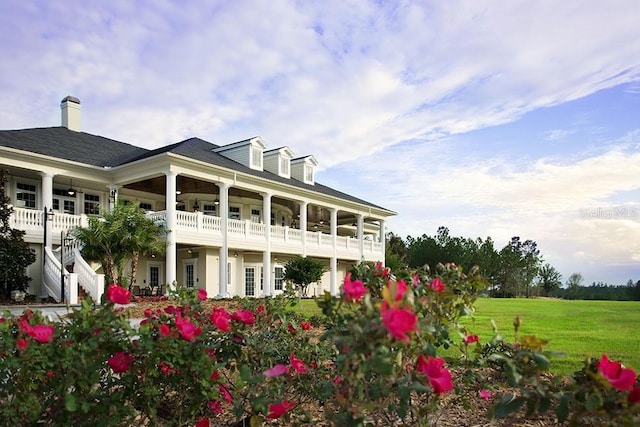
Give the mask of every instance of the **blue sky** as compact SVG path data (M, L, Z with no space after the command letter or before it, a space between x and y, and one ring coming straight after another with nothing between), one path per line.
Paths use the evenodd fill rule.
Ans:
M59 101L66 95L78 96L83 104L82 130L152 149L196 135L220 145L258 135L272 148L287 145L298 155L314 154L321 166L316 180L397 212L387 229L403 237L434 233L439 225L447 226L453 235L475 238L491 236L499 249L514 235L536 240L545 258L567 278L574 272L581 272L587 285L596 280L618 285L640 278L640 4L635 0L589 1L330 1L68 1L62 2L6 0L0 3L0 94L0 129L60 125Z

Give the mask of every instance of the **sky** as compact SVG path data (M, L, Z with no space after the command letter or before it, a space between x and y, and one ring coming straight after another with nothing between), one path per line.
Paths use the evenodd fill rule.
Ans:
M82 131L153 149L194 136L222 145L259 135L270 148L289 146L297 156L313 154L320 164L315 180L398 213L386 222L387 229L400 237L434 235L439 225L448 227L452 236L492 238L498 251L514 236L536 241L544 259L567 279L574 271L582 274L585 286L594 282L621 284L640 279L640 0L584 1L580 0L390 1L338 0L132 1L54 1L5 0L0 3L0 129L60 126L60 100L70 94L82 102Z

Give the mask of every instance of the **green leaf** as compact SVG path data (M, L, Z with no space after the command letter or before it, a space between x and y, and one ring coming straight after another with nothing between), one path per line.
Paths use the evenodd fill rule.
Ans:
M568 418L569 414L569 407L570 397L568 394L564 394L560 399L558 407L556 410L556 416L560 424L564 422Z
M517 398L505 401L507 399L503 398L498 404L495 405L493 413L496 418L504 418L509 415L515 412L526 402L526 398L522 397ZM509 397L508 395L504 397Z
M65 397L65 409L70 412L75 412L77 409L77 402L75 396L72 394L66 394Z
M249 366L245 365L240 365L239 369L239 373L242 380L248 383L252 376L251 368Z
M547 370L549 367L551 362L550 361L547 357L542 354L534 352L532 355L535 362L540 369Z
M371 366L374 371L381 374L389 375L393 373L394 369L394 364L385 359L380 357L377 357L371 360Z
M258 427L262 426L263 422L263 418L259 415L253 415L250 419L250 427Z

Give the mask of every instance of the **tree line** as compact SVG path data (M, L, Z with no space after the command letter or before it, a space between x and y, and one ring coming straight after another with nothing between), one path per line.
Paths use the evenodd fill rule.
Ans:
M631 279L626 286L593 285L588 287L582 286L582 277L580 273L573 273L567 280L563 288L562 276L555 267L545 261L535 241L514 236L504 247L499 248L490 237L473 239L451 235L448 227L440 226L434 236L424 234L419 237L408 236L405 240L391 232L386 235L386 265L393 270L404 268L427 268L434 270L439 263L453 262L462 267L465 272L477 265L480 269L480 273L487 283L487 292L489 296L506 298L546 296L573 299L640 300L640 280L634 284Z

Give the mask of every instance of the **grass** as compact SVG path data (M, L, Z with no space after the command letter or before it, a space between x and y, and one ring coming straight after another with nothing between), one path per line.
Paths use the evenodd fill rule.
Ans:
M552 359L551 371L558 374L570 374L582 368L586 357L598 358L605 352L612 360L618 360L640 373L640 302L597 301L542 299L503 299L481 298L476 301L476 312L474 318L463 318L462 323L466 325L471 333L478 334L482 342L486 342L493 337L491 319L495 321L499 333L508 341L512 342L514 338L513 321L517 315L521 318L520 336L531 335L550 341L545 349L564 353L564 356ZM322 315L314 300L303 300L293 309L307 316Z

